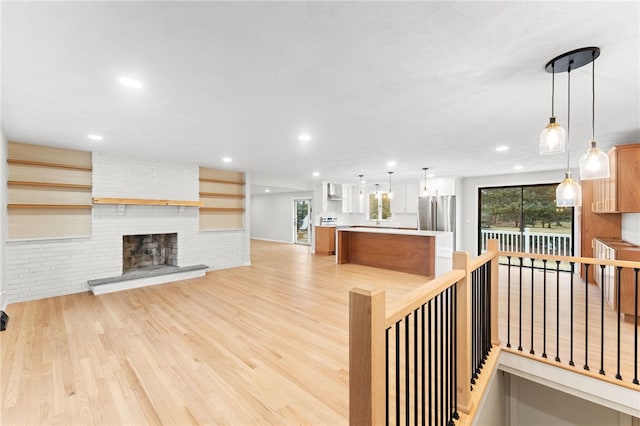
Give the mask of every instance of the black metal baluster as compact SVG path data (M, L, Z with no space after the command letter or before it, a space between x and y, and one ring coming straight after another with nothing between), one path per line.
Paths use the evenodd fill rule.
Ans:
M390 422L389 415L389 401L390 397L389 392L389 381L390 383L389 374L390 365L389 362L389 332L390 328L387 328L385 332L385 343L386 341L385 349L385 366L386 364L385 373L385 386L386 392L385 405L386 425L388 426Z
M410 397L411 399L410 390L410 318L411 313L404 318L405 326L405 422L406 426L409 426L410 418Z
M421 364L422 367L421 372L421 402L422 426L425 426L425 415L426 413L425 408L425 403L426 399L425 394L425 382L426 378L425 369L425 311L425 305L422 305L421 308Z
M522 352L522 277L523 259L521 256L519 259L519 344L517 350Z
M459 283L456 282L453 287L453 341L453 371L454 377L452 389L453 389L454 401L454 410L453 419L459 419L459 415L457 411L457 284Z
M543 350L542 357L547 359L546 346L546 306L547 274L547 259L543 259Z
M432 299L428 303L427 321L428 335L428 342L427 346L429 370L428 387L428 397L429 399L428 412L429 423L431 426L433 417L432 402L432 384L433 380L432 363L432 311L431 307L432 303Z
M510 336L510 318L511 306L510 301L511 297L511 256L507 256L508 262L507 273L508 271L507 282L508 286L507 297L507 342L506 347L511 349Z
M531 318L530 349L529 354L535 354L533 347L534 339L534 272L535 270L534 265L535 259L531 258L531 314Z
M417 424L418 418L418 407L419 409L418 400L418 387L419 381L418 376L419 372L418 363L418 343L419 345L418 336L418 310L414 311L414 423Z
M634 268L635 276L634 304L634 326L635 324L634 333L634 375L633 384L640 384L638 380L638 317L638 274L640 270L639 268Z
M449 345L450 325L449 321L450 309L450 302L449 293L448 289L444 291L443 295L445 302L445 325L444 332L445 330L444 349L446 362L445 363L445 405L446 419L442 419L444 424L448 424L450 417L450 385L450 356Z
M574 274L573 274L575 262L570 262L571 269L570 278L570 358L569 365L574 366L575 364L573 360L573 340L574 334L573 329L574 325L573 323L574 309L574 305L573 301L574 297Z
M620 367L621 351L620 347L621 331L621 316L619 311L620 309L620 289L621 275L622 267L618 266L616 267L617 277L616 283L617 285L617 331L617 370L616 379L621 380L623 379L620 373Z
M444 310L445 310L443 293L441 293L438 297L441 306L440 313L440 337L439 350L441 351L440 356L440 405L441 421L443 425L446 424L446 421L444 409L444 401L445 397L444 392L444 355L443 351L444 345Z
M601 311L600 334L601 338L600 345L600 349L601 363L600 367L599 374L605 375L604 364L604 301L605 297L604 290L605 284L604 280L605 272L605 265L600 265L601 271Z
M559 297L560 291L560 270L559 270L561 261L556 260L556 354L555 361L560 362L561 360L559 356L559 338L560 334L559 325L560 303Z
M476 300L477 298L475 285L476 281L475 270L471 274L471 311L472 309L471 316L472 321L471 328L471 334L472 332L471 341L471 384L473 385L475 384L476 372L476 339L477 329L476 324L477 322L476 317L477 313L476 304ZM473 389L473 386L470 388Z
M583 367L586 371L590 370L588 363L588 288L589 268L590 264L585 264L585 363Z
M395 365L395 376L396 398L395 412L396 416L396 420L395 424L400 426L400 321L397 321L395 327L395 342L396 346Z
M437 295L434 299L434 339L433 343L434 361L434 375L433 379L434 407L434 424L438 425L438 418L439 420L438 411L438 342L438 311L439 299Z

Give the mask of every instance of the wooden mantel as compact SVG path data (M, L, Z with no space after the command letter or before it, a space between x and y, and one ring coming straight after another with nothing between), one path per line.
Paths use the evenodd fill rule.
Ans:
M191 200L175 200L153 199L122 198L93 197L92 200L94 204L107 204L130 205L152 205L175 206L187 206L200 207L203 203L198 200L193 201Z

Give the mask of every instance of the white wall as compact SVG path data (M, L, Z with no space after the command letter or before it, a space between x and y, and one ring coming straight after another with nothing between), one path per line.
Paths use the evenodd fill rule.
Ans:
M0 130L0 164L2 165L0 168L0 223L0 310L5 310L8 302L8 292L7 294L8 285L6 271L6 254L7 218L7 169L6 165L8 148L7 141L1 129Z
M294 213L293 200L301 198L311 198L313 202L314 192L310 191L305 192L279 193L260 195L253 195L251 198L250 219L251 223L251 238L288 243L294 243ZM316 212L316 207L313 203L312 210Z
M122 235L178 232L178 266L205 264L213 270L245 265L250 263L248 230L216 231L199 231L198 207L156 206L128 205L121 211L117 205L107 205L97 204L92 208L92 235L84 237L17 240L9 241L7 245L7 273L9 301L14 302L88 291L87 280L122 275ZM131 198L197 200L199 196L199 175L198 166L156 161L150 161L109 154L93 153L93 196Z
M565 175L563 170L541 172L486 176L467 178L462 179L462 195L456 200L461 206L461 217L459 231L461 245L457 249L467 251L473 255L477 255L478 233L478 189L482 187L493 187L519 185L559 183ZM580 237L577 231L575 234L577 240Z
M595 426L607 425L614 426L630 425L632 418L628 415L578 397L528 380L514 375L509 375L509 382L507 388L507 403L509 415L508 424L525 426L530 425L555 425L562 426L566 425Z
M622 214L622 239L634 244L640 245L640 213L629 213L625 214Z

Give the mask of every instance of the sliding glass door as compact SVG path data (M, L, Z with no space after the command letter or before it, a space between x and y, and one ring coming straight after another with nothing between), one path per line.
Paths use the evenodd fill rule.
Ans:
M533 185L483 188L479 189L479 234L478 249L479 253L486 251L486 243L488 239L498 239L501 251L515 251L564 256L573 256L573 208L556 208L555 197L556 184L549 185Z

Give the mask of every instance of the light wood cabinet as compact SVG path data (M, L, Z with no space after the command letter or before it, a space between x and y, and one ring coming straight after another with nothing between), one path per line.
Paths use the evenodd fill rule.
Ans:
M335 226L315 226L315 253L325 255L331 255L335 254Z
M620 281L618 284L618 277L617 268L613 266L605 266L603 272L598 265L593 272L596 283L604 290L605 300L612 309L616 309L623 314L626 321L634 321L635 309L634 303L635 297L635 272L630 268L622 268L620 275ZM640 261L640 247L619 239L594 239L594 258L611 260ZM620 306L617 306L618 294L619 289ZM640 313L640 302L639 300L638 310Z
M636 144L614 146L608 153L610 166L610 178L594 180L593 198L591 206L593 212L600 213L625 213L640 212L640 167L640 143Z

